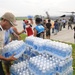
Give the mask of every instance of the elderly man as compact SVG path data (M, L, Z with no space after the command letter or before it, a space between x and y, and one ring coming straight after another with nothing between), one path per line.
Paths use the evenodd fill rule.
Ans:
M12 61L17 59L15 58L13 57L15 56L12 56L8 58L6 58L1 55L2 53L3 46L4 40L4 30L8 30L9 29L14 25L15 25L15 17L12 13L8 12L6 13L1 17L0 28L0 75L5 75L3 71L2 64L2 60L7 61Z

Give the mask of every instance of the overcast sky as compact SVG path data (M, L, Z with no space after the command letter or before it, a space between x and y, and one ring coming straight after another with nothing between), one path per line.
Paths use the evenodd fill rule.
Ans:
M67 14L63 12L68 12L75 11L75 0L0 0L0 16L1 16L6 12L11 12L16 16L20 16L35 15L37 14L42 15L46 15L45 12L48 11L50 16L58 16L59 14L59 16L63 14Z

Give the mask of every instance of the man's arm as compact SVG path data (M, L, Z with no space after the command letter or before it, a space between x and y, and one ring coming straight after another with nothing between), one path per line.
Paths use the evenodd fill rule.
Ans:
M19 33L16 27L12 27L11 29L10 27L10 34L12 34L16 37L17 37L19 41L21 39L19 35L18 36Z
M0 56L0 60L9 61L13 61L17 59L13 57L15 56L13 55L8 58L6 58L1 55Z
M19 41L21 38L21 37L14 32L15 33L12 33L14 36L18 38Z
M16 27L13 27L14 32L18 35L19 35L21 34L25 31L23 30L20 32L19 33Z

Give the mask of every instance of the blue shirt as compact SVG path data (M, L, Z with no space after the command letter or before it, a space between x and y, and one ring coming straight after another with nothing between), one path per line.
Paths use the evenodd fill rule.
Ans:
M57 21L54 25L56 27L54 28L58 30L59 29L59 25Z
M40 24L35 27L35 28L37 32L36 36L42 38L44 38L44 32L45 28Z
M42 33L40 32L44 32L45 28L40 24L36 26L35 29L36 29L38 33L36 34Z
M10 29L5 31L5 36L4 41L4 45L8 44L10 42L9 37L10 39L10 34L14 33L13 29L11 27Z

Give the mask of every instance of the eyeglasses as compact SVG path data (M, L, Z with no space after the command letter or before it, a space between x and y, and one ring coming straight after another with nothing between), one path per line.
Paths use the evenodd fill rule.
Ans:
M3 18L0 19L3 20Z
M12 25L12 22L9 21L7 19L1 18L1 20L6 20L7 21Z

